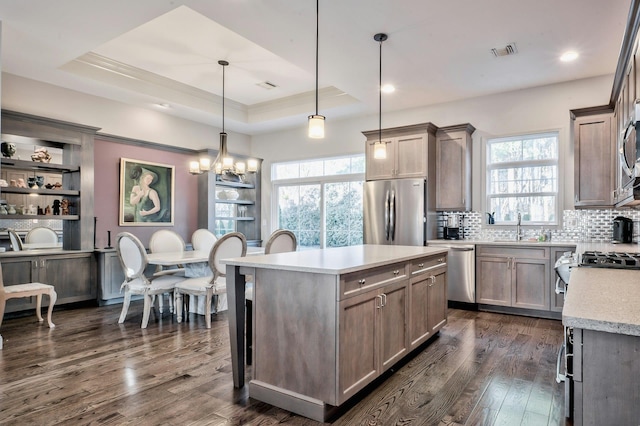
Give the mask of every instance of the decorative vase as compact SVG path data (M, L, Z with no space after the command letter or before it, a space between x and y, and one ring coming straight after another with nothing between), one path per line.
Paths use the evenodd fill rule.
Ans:
M44 186L44 176L36 176L36 183L40 189L41 188Z
M17 213L15 207L15 205L9 205L8 214L13 215Z
M7 209L6 209L5 205L0 205L0 215L7 215L8 213Z
M29 177L28 176L27 181L28 188L35 189L37 188L36 177Z

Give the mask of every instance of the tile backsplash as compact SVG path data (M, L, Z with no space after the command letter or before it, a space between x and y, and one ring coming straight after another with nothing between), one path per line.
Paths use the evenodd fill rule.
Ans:
M563 210L562 229L550 229L552 241L581 242L609 242L612 237L613 227L612 222L615 217L622 216L632 219L634 223L634 231L633 242L640 242L640 210ZM466 212L438 212L437 217L438 238L443 238L442 229L445 225L447 216L451 214L458 214L461 219L465 239L482 240L510 239L515 237L515 231L513 226L487 225L487 215L481 212L470 211ZM541 227L522 225L523 239L538 237Z

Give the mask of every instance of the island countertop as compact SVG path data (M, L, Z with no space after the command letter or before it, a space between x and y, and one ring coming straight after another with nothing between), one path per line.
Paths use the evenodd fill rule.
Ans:
M584 329L629 335L640 336L640 271L603 268L578 267L572 269L562 315L563 324L567 326Z
M280 270L330 274L343 274L398 262L402 262L430 255L447 253L449 249L436 247L379 245L359 245L326 249L308 250L303 250L295 252L224 259L222 263L229 265Z

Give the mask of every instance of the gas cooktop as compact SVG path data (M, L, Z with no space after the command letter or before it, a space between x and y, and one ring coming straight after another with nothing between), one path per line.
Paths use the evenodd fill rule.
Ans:
M640 269L640 253L612 252L589 251L585 251L581 256L580 266L607 268L634 269Z

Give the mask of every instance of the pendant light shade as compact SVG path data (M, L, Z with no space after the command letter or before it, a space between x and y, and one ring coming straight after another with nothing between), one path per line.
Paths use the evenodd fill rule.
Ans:
M315 80L315 114L308 117L308 137L316 139L321 139L325 137L324 128L325 116L319 115L318 108L318 70L319 30L319 0L316 0L316 59L315 63L316 67L315 69L316 73Z
M386 143L382 141L381 135L382 123L381 125L382 111L382 43L389 37L383 33L379 33L374 36L374 40L379 43L379 85L378 89L379 93L379 136L378 140L374 145L374 159L387 159Z

